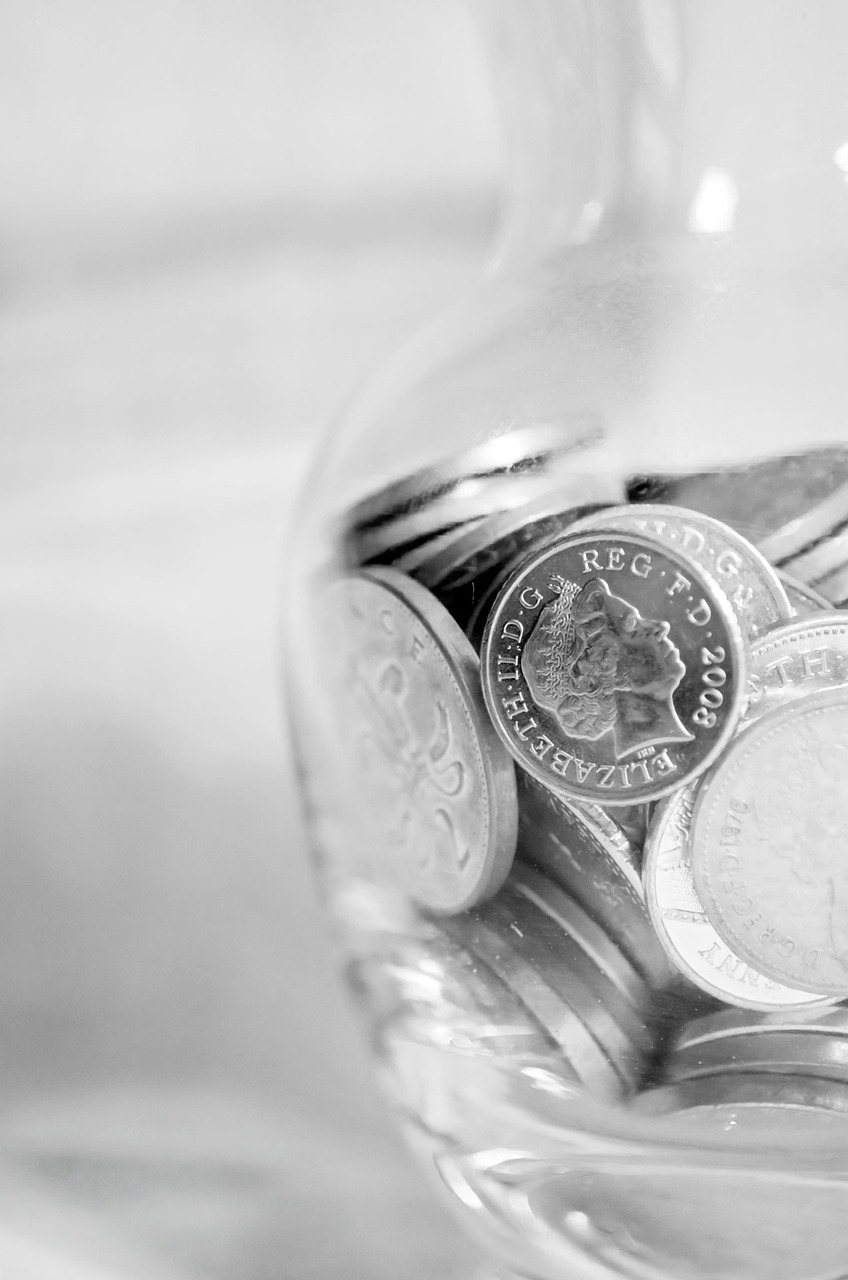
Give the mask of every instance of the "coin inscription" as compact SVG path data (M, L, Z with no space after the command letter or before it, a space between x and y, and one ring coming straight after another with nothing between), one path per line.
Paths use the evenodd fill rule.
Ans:
M704 783L693 816L692 851L695 886L717 930L747 960L776 981L807 991L848 996L848 862L844 855L848 825L848 690L837 689L811 696L763 717L744 732Z
M701 772L715 758L736 728L744 685L745 658L740 629L724 593L705 572L678 551L643 533L572 534L550 544L519 567L504 585L488 619L480 651L484 691L495 726L511 752L527 771L563 793L609 805L635 804L670 793Z
M737 531L720 521L696 512L659 504L607 508L584 518L574 525L572 531L614 529L646 532L681 550L707 571L724 589L746 636L751 639L791 616L792 610L787 594L777 574L765 558Z
M459 911L496 891L507 873L514 853L517 825L514 768L488 722L480 693L476 657L451 617L424 590L388 569L346 576L328 590L337 621L330 674L339 713L339 730L344 734L360 791L360 801L389 855L393 882L422 904L441 912Z
M848 686L848 615L831 610L826 613L796 619L762 637L752 645L749 655L749 670L743 721L748 721L795 700L806 698L811 694Z

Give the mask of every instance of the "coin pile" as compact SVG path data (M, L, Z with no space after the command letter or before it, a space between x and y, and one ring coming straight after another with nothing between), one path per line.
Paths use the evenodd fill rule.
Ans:
M565 443L554 427L514 432L372 494L349 514L342 533L348 570L333 582L331 686L377 858L372 873L418 903L457 965L486 974L487 1018L500 999L506 1028L520 1007L562 1068L595 1096L616 1100L640 1091L645 1110L725 1114L728 1107L848 1112L848 967L848 860L841 853L848 829L848 613L834 606L848 601L848 451L824 449L734 472L629 479L592 469L598 431L589 418Z
M638 1108L650 1114L684 1113L690 1118L722 1123L749 1132L769 1116L784 1122L794 1116L803 1121L818 1113L820 1123L848 1120L848 1010L839 1006L758 1014L734 1009L692 1020L680 1033L663 1064L661 1085L642 1094Z

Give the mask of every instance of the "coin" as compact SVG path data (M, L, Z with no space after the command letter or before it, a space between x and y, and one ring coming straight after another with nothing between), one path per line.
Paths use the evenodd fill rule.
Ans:
M570 896L551 879L529 865L514 864L509 881L511 889L543 911L564 934L570 936L618 991L640 1014L643 1021L648 1006L649 987L615 942Z
M820 994L848 996L848 877L843 869L845 833L848 828L848 793L844 787L848 762L848 689L835 689L798 700L759 719L740 736L705 781L697 799L691 829L692 864L696 889L717 931L744 959L775 981Z
M478 662L465 637L441 605L417 584L390 570L376 570L340 578L328 590L327 635L315 637L326 649L328 680L338 714L338 731L357 780L359 805L373 824L373 841L387 853L386 875L417 902L437 912L460 911L495 892L508 873L515 850L517 815L514 768L491 726L480 692Z
M841 1036L810 1035L803 1032L788 1032L774 1031L767 1034L742 1035L706 1042L687 1049L676 1050L667 1061L664 1076L670 1082L732 1072L752 1072L801 1075L848 1082L848 1038Z
M784 587L792 609L795 614L803 616L822 611L831 611L834 604L813 588L782 571L778 571L778 576Z
M738 618L744 635L751 639L791 616L791 607L785 590L772 566L747 540L731 527L716 519L675 506L654 504L634 505L608 508L584 517L573 526L571 532L611 529L648 533L677 548L705 570L724 590Z
M785 570L803 582L814 585L845 568L848 557L848 531L842 525L798 555L783 561L782 566Z
M814 693L848 687L848 614L831 611L793 620L754 642L749 652L748 681L742 719L743 724L773 710Z
M533 500L551 493L558 481L545 473L513 476L498 475L463 479L448 492L427 505L365 529L353 531L348 537L348 549L355 563L394 562L413 548L451 529L462 529L468 522L524 506Z
M472 528L459 530L413 553L401 567L432 589L455 590L494 570L523 551L560 533L584 513L589 505L620 501L624 489L619 478L609 475L571 475L560 479L554 489L516 510L496 513Z
M426 1004L432 1015L444 1026L449 1026L455 1036L503 1056L541 1058L554 1053L553 1041L493 971L457 939L433 921L434 933L425 955L411 971L411 989L406 992L405 1007L418 1007L422 1002L420 992L422 985L426 990Z
M617 807L611 812L614 820L624 833L639 855L642 855L654 807L650 804L640 804L638 805Z
M572 1070L594 1096L612 1100L621 1097L625 1090L625 1082L606 1053L571 1006L537 969L517 948L518 939L509 925L481 917L478 911L445 920L444 927L493 971L560 1048Z
M699 989L716 998L752 1010L793 1007L826 1002L831 998L797 990L771 980L726 944L707 915L694 884L690 843L692 815L697 787L688 787L663 801L654 816L647 844L643 876L648 908L659 941L678 970Z
M519 815L518 856L540 868L549 878L562 887L613 940L644 979L654 988L666 988L675 976L658 942L644 901L637 854L631 843L606 813L597 806L580 806L579 810L524 773L518 777Z
M570 417L567 422L535 425L511 430L401 478L359 502L350 512L349 523L352 529L361 529L406 515L449 493L465 480L504 475L515 477L561 466L571 455L592 447L604 439L601 420L590 414Z
M628 496L631 502L662 502L678 504L724 521L754 542L770 562L779 563L848 517L848 448L829 446L791 455L771 457L739 466L719 467L707 472L684 475L634 477L628 485Z
M812 1124L826 1124L833 1120L848 1121L848 1087L842 1082L798 1076L784 1076L755 1072L718 1074L658 1087L642 1093L633 1105L641 1112L656 1115L680 1114L681 1118L700 1120L712 1127L734 1129L738 1137L771 1132L776 1139L779 1131L773 1128L789 1121L803 1129Z
M518 951L574 1011L604 1051L628 1087L633 1087L644 1073L646 1054L652 1049L652 1038L649 1030L633 1007L617 991L574 940L532 902L513 892L509 881L500 894L480 912L488 921L497 921L500 930L511 930Z
M688 557L647 534L610 532L565 536L530 557L504 585L487 622L480 653L484 695L500 738L527 772L561 792L606 805L630 805L655 799L680 787L707 768L735 732L744 691L745 657L740 629L722 589Z
M796 513L795 517L759 541L758 545L763 554L773 563L781 566L811 547L820 540L825 539L848 519L848 484L846 480L846 463L848 452L840 450L836 463L821 490L821 497Z
M551 1059L557 1052L552 1040L493 972L434 920L427 920L427 938L404 936L374 943L370 951L348 962L345 973L354 991L368 1007L370 1023L378 1033L399 1020L412 1018L418 1028L427 1021L449 1031L453 1042L514 1059L530 1060Z
M729 1009L693 1020L680 1032L675 1045L675 1049L687 1049L713 1040L778 1031L803 1032L807 1034L839 1035L848 1036L848 1008L830 1003L826 1006L781 1010L753 1015L740 1009Z
M844 608L848 602L848 566L844 565L839 569L823 578L816 584L821 594L833 602L834 606Z

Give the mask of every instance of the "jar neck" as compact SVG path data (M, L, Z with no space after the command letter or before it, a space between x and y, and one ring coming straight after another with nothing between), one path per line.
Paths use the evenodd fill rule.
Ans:
M477 0L492 50L505 127L507 168L502 244L506 255L537 254L564 245L621 237L652 239L670 234L729 239L763 254L801 253L808 247L848 247L848 3L844 0Z

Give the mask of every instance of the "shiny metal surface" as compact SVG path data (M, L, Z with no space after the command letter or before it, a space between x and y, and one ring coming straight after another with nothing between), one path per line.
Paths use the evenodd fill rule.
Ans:
M735 731L744 691L746 660L740 629L723 590L688 557L647 533L583 533L565 536L528 558L504 585L487 622L481 649L481 670L487 706L502 739L523 769L548 785L574 797L613 806L650 801L679 788L714 761Z

